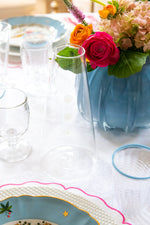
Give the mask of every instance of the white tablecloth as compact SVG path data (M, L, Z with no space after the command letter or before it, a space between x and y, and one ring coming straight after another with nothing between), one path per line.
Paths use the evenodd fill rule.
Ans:
M41 161L42 157L49 149L51 139L48 144L44 141L43 135L43 125L45 121L46 97L37 98L29 96L29 100L31 113L30 125L26 137L32 146L32 153L29 158L23 161L18 163L10 164L0 161L0 185L11 183L21 183L25 181L57 182L61 183L67 186L76 186L81 188L87 192L91 194L97 195L105 199L105 200L109 205L114 206L114 202L115 196L113 195L112 174L112 153L120 146L126 144L133 143L137 143L146 145L150 146L150 141L149 134L148 130L144 130L139 133L136 133L127 135L117 134L117 135L101 131L96 130L96 148L98 155L97 162L94 167L89 177L76 181L63 181L53 178L48 174L41 168ZM22 85L23 77L23 73L22 69L21 64L9 64L8 73L8 78L10 85L21 88L19 87ZM76 22L74 18L69 16L69 14L51 14L47 15L48 16L59 19L68 25L69 30L71 30ZM88 14L88 20L92 20L95 24L96 20L92 14ZM137 225L133 222L137 220L134 218L126 218L127 222L131 222L135 225ZM67 42L69 35L63 39L62 42ZM50 126L47 132L52 132ZM147 225L143 223L141 218L141 220L141 225Z

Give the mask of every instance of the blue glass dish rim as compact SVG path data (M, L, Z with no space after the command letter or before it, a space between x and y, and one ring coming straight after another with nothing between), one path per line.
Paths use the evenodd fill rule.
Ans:
M114 160L116 153L120 151L125 150L127 148L138 148L136 149L144 148L150 151L150 147L146 146L147 145L135 144L126 144L128 145L124 145L115 150L112 155L112 164L115 169L121 174L124 176L125 176L132 179L139 180L143 180L150 179L150 176L144 177L137 177L129 175L123 172L119 169L118 168L115 163Z

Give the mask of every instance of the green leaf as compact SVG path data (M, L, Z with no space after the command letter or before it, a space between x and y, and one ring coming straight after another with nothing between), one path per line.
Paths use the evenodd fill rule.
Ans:
M89 62L87 62L87 72L93 71L93 70Z
M77 74L81 72L81 59L77 57L75 59L74 56L78 56L79 54L78 55L78 50L73 48L67 47L66 48L59 52L58 55L61 56L62 56L62 59L61 57L57 57L56 60L59 65L62 69L71 71ZM67 58L65 57L73 57L71 58L65 59ZM64 59L63 57L64 56Z
M8 208L9 206L9 201L7 202L5 207Z
M120 54L120 58L118 62L114 65L108 66L108 73L109 75L113 75L119 78L123 78L128 77L131 75L141 71L142 68L146 61L146 59L148 55L148 53L144 53L128 50L126 51L121 51Z
M58 53L58 55L66 57L71 57L80 55L78 53L78 49L67 47L65 48Z
M0 211L0 214L4 213L6 210L4 209Z
M10 210L12 207L12 205L8 207L7 210L7 211L11 211Z
M0 204L2 208L5 208L5 205L2 203Z

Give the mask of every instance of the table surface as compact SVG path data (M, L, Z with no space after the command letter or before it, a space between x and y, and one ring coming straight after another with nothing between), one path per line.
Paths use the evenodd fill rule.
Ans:
M112 180L113 179L112 172L112 153L121 145L133 143L142 144L150 146L150 140L149 135L147 130L141 131L139 135L135 133L128 135L115 135L107 132L99 131L95 129L96 133L96 141L97 161L94 167L92 172L89 177L81 180L75 181L63 181L53 178L48 174L40 168L40 161L42 156L48 151L46 143L44 143L42 133L42 127L45 120L45 112L46 98L43 97L39 98L28 96L30 105L31 114L30 125L26 137L32 146L32 153L29 158L21 162L13 164L9 164L2 161L0 163L0 186L4 184L13 183L21 183L27 181L54 182L62 183L66 186L72 186L79 187L91 194L97 195L103 198L109 205L114 206L114 200L115 196L113 195ZM8 73L8 78L10 85L20 88L20 84L23 75L22 68L21 64L9 64ZM51 17L63 21L67 25L69 30L71 30L77 22L71 15L67 13L65 14L48 14L43 16ZM93 14L87 14L88 20L96 24L97 19L97 15ZM125 214L127 222L130 222L135 225L135 218L127 218ZM68 42L69 35L62 40L62 42ZM142 217L140 225L146 225L142 221Z

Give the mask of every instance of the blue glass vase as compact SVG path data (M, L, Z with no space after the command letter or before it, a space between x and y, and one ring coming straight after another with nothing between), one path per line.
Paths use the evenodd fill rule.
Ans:
M88 80L90 96L93 120L97 123L99 127L105 130L119 129L125 132L130 132L138 128L147 128L150 124L150 61L148 57L147 60L141 71L126 78L118 78L114 76L108 76L108 67L101 68L99 67L93 71L88 73ZM78 92L78 103L79 109L82 115L86 114L86 106L82 97L84 91L82 88L82 81L80 80Z

